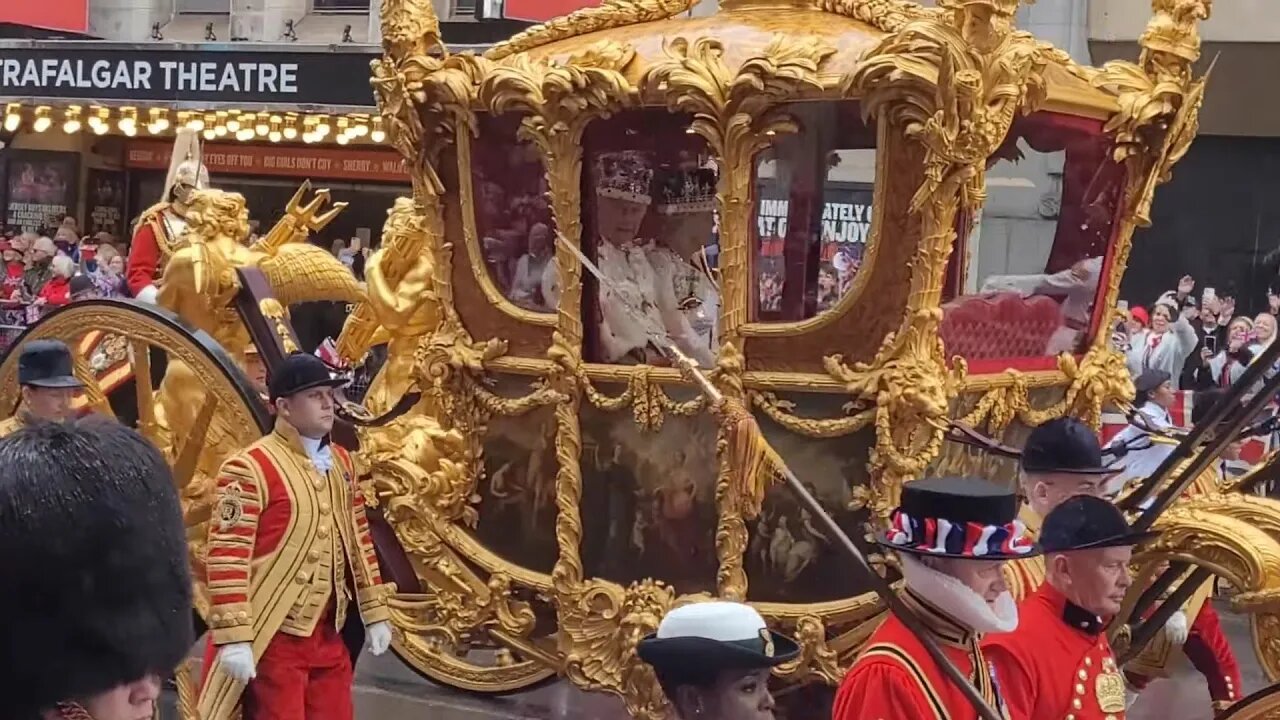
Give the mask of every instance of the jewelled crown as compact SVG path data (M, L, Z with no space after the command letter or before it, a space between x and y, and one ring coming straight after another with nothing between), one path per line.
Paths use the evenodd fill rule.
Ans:
M599 154L594 165L597 185L596 191L599 196L616 198L633 202L647 204L652 203L651 188L653 173L649 156L641 151L622 151Z
M663 214L705 213L715 211L716 185L716 172L706 167L682 170L673 170L659 175L655 192L658 211Z

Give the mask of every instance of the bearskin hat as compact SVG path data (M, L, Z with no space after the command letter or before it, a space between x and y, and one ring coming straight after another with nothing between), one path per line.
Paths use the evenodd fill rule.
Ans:
M0 614L7 629L0 649L0 696L8 717L30 718L60 702L80 700L151 675L167 677L192 647L192 590L182 513L169 469L158 450L133 430L101 417L61 423L35 422L0 440L0 562L6 587L0 594Z

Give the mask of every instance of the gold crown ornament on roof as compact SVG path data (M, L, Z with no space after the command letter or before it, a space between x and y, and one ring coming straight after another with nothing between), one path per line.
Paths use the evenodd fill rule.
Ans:
M1201 41L1198 29L1198 22L1209 19L1212 9L1212 0L1154 0L1153 7L1154 13L1139 40L1139 44L1147 50L1171 54L1191 62L1198 60L1201 53Z
M629 150L625 151L600 153L595 160L596 191L599 196L615 198L637 203L648 204L652 203L651 186L653 176L652 161L648 154L640 151Z
M666 215L713 212L715 208L716 188L716 174L714 170L706 168L692 168L694 169L672 170L660 174L655 192L658 212Z
M939 0L938 6L949 9L960 10L977 6L990 8L998 15L1009 17L1014 16L1022 3L1033 4L1035 0Z

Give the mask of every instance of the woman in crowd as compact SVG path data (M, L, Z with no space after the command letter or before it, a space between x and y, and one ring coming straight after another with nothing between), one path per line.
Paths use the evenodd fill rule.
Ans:
M1277 332L1277 321L1275 316L1268 312L1262 312L1257 315L1253 323L1254 342L1248 347L1255 357L1261 354L1275 340Z
M1127 364L1132 376L1137 377L1150 370L1162 371L1170 378L1178 377L1186 360L1200 341L1194 328L1182 314L1173 298L1166 296L1157 302L1150 314L1150 328L1145 328L1130 336L1127 354Z
M23 301L23 278L25 271L25 266L20 252L14 249L10 241L0 241L0 256L3 260L5 271L3 275L3 297L13 301Z
M794 658L799 648L793 640L768 629L761 615L749 605L724 601L690 603L672 610L662 619L656 632L639 642L638 653L641 659L652 666L677 720L773 720L775 703L768 687L771 669Z
M1254 325L1249 318L1241 316L1233 319L1227 327L1226 346L1219 348L1215 353L1207 347L1201 349L1200 364L1195 373L1195 390L1207 390L1214 387L1228 388L1242 375L1254 356L1249 343L1249 335Z
M74 261L67 255L57 255L51 260L52 275L49 281L45 283L32 304L38 307L47 305L52 306L64 305L70 302L70 280L75 273L76 267Z
M124 259L112 244L101 244L98 249L96 257L96 270L90 275L98 289L100 297L126 297L125 270Z

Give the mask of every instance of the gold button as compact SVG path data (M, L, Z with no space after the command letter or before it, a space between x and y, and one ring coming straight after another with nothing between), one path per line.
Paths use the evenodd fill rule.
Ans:
M322 539L327 538L329 531L328 526L323 525L318 528L317 532L317 536Z
M1079 695L1083 695L1085 691L1084 685L1080 683L1075 684L1075 693Z
M1088 657L1086 657L1084 662L1087 667L1092 666L1093 662L1092 658Z
M1077 675L1080 680L1084 680L1088 678L1087 672L1083 669L1079 669ZM1086 657L1086 664L1090 664L1088 659Z
M1066 720L1075 720L1075 718L1074 714L1068 714L1065 719Z
M313 479L313 484L315 488L319 489L323 488L324 484L320 478Z
M215 624L219 623L222 619L223 615L216 613L210 614L210 622Z
M311 550L308 554L308 560L313 561L317 561L321 558L321 553L317 550Z
M248 613L245 611L241 611L236 614L236 619L242 621L248 620Z
M329 503L325 502L321 502L319 508L321 513L326 515L330 513L331 507Z
M307 582L308 578L307 574L304 572L298 572L294 580L299 584L304 584Z
M1082 701L1078 698L1073 698L1072 703L1072 707L1077 710L1080 710L1082 707Z

